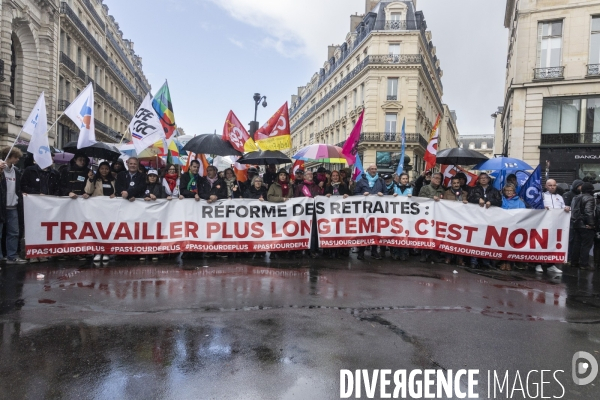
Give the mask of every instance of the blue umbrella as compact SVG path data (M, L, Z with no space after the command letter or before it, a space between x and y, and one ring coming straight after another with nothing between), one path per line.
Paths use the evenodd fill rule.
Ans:
M506 171L527 170L531 170L535 169L528 164L521 160L515 158L503 157L497 157L486 160L478 164L471 169L476 170L483 170Z

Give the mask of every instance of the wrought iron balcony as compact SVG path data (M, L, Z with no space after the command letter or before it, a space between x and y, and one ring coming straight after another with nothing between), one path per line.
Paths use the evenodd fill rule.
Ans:
M380 55L368 55L370 64L420 64L422 60L422 56L419 54L384 54Z
M95 86L95 93L104 98L106 98L106 92L100 85L96 83Z
M108 134L108 131L109 127L97 119L95 119L95 129L103 133Z
M83 0L83 2L86 6L86 7L98 24L99 24L103 31L105 31L105 24L104 22L95 10L93 5L91 4L90 0Z
M117 40L112 34L110 31L107 31L107 36L109 40L112 45L120 55L127 67L134 76L136 74L135 70L133 66L129 60L126 54L123 50L119 44Z
M84 70L79 67L77 67L77 76L83 81L87 83L86 80L86 76L87 76Z
M384 27L385 30L416 30L421 29L420 21L414 20L394 20L390 21L386 21Z
M76 14L70 7L66 2L61 2L60 13L66 15L69 20L76 26L81 33L88 41L91 45L100 55L104 60L108 60L108 56L102 47L96 40Z
M105 98L109 105L111 106L118 112L123 116L124 116L126 120L131 120L133 117L120 103L113 98L110 94L106 93Z
M387 95L387 100L390 101L396 101L397 99L397 95Z
M361 134L360 139L361 142L369 142L373 143L382 142L395 142L399 144L401 143L401 133L383 132L366 132ZM421 135L417 133L406 133L406 143L419 144L424 148L426 148L428 144L426 139Z
M547 80L560 79L564 79L564 66L560 66L557 67L534 68L534 80Z
M596 144L600 145L600 133L570 133L566 134L564 133L558 134L541 134L541 145L558 145L581 144Z
M600 64L588 64L588 68L587 75L590 76L600 76Z
M76 73L77 68L76 67L75 62L63 52L61 50L60 55L60 63L61 63L74 73Z
M67 109L71 103L68 101L63 99L59 99L58 102L58 111L63 111Z
M4 60L1 60L0 58L0 82L4 81L5 80L4 71Z
M110 69L114 72L121 81L134 96L135 97L139 96L138 95L134 85L129 82L129 81L113 60L109 58L108 61Z

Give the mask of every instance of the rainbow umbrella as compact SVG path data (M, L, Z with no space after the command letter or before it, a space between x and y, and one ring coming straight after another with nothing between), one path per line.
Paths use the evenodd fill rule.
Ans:
M312 144L301 149L291 157L295 159L306 161L312 161L335 164L347 164L347 161L345 157L342 153L342 149L336 146L324 144Z

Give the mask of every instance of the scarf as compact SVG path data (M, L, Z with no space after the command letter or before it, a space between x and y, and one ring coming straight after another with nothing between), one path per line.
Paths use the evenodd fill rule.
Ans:
M372 189L379 178L377 175L374 177L367 173L366 176L367 179L368 181L370 189L371 187Z
M388 190L392 189L393 185L394 187L394 183L393 181L390 185L386 185L386 187Z
M305 197L307 197L312 198L313 196L311 190L311 186L314 185L314 182L305 180L304 183L304 185L302 187L302 192Z
M289 192L289 186L288 182L282 181L280 181L278 182L282 189L282 197L287 197Z
M189 191L197 194L198 193L197 182L198 175L195 175L190 172L189 171L190 179L190 180L187 186L187 190Z
M225 182L227 187L228 197L233 197L233 187L236 183L236 181L235 177L233 177L230 179L225 178Z
M173 193L174 190L176 186L178 177L178 174L174 173L172 174L165 174L164 179L166 180L171 193Z
M217 180L218 180L218 175L217 175L213 178L212 179L207 176L206 178L209 183L210 183L211 187L212 189L212 187Z

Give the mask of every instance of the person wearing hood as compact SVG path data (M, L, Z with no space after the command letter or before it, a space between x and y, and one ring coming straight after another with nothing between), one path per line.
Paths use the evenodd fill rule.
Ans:
M198 194L200 198L206 200L209 204L218 200L223 200L228 198L227 191L227 186L224 180L219 177L217 168L211 165L206 168L207 176L200 179L198 183Z
M237 179L233 169L228 167L224 172L224 177L225 175L224 181L226 185L227 189L227 198L232 199L239 198L243 198L243 189L241 183Z
M584 182L579 179L575 179L577 180L574 180L569 191L566 192L563 196L564 201L566 206L571 206L571 204L574 198L581 193L581 186L582 186Z
M166 198L165 190L162 184L159 180L158 171L152 169L147 172L146 177L147 175L146 187L144 193L144 201L154 201L157 199L162 199Z
M589 254L594 242L596 225L595 210L595 200L593 195L594 189L593 184L584 182L581 186L581 193L573 199L571 210L571 220L573 227L572 231L574 236L572 245L571 266L577 268L594 270L594 267L589 262Z
M377 174L377 166L374 164L370 164L367 169L367 173L363 174L362 178L357 183L354 189L354 194L367 196L372 195L383 196L386 189L386 185L383 179ZM377 251L377 245L371 245L371 254L374 259L380 260L384 257ZM357 257L358 260L364 260L364 253L367 247L368 246L361 246L357 248L358 252Z
M73 199L75 199L85 193L85 187L88 180L88 176L90 169L88 168L89 162L89 158L82 152L76 151L67 168L61 172L60 179L60 196L68 196Z
M125 171L125 165L122 159L118 159L118 160L113 162L111 166L111 173L115 180L119 172Z

